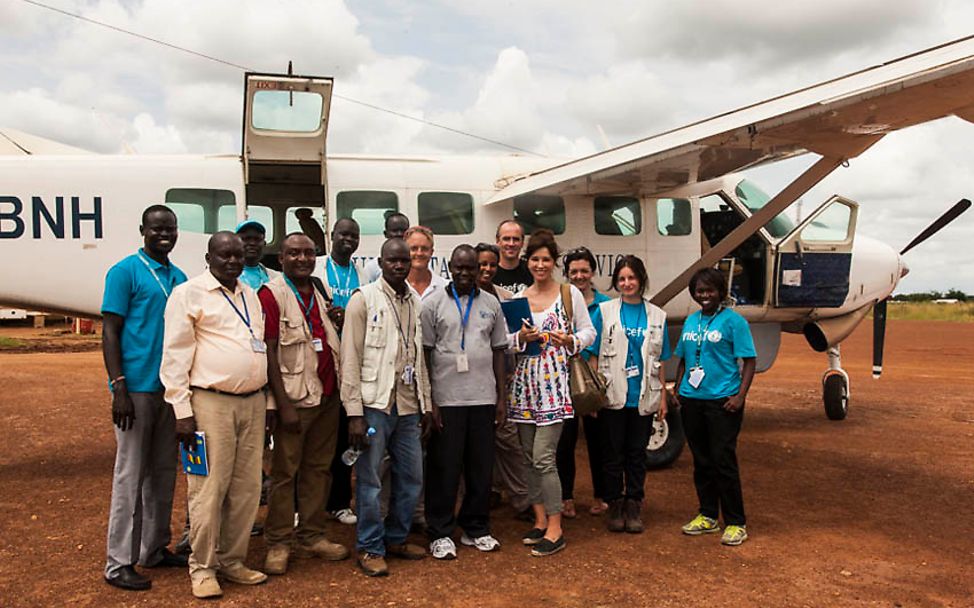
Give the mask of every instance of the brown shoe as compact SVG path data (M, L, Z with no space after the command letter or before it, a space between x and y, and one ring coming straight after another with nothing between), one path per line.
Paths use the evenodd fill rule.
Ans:
M308 545L300 545L295 548L295 555L302 558L317 557L329 561L340 561L348 558L350 554L349 550L345 546L331 541L323 537Z
M625 522L623 514L624 502L622 498L609 502L609 508L607 512L606 527L611 532L623 532L625 529Z
M286 573L289 561L290 549L288 545L284 544L276 544L269 547L265 559L264 572L270 575L282 575Z
M203 599L220 597L224 594L215 576L208 575L192 580L192 592L195 598Z
M388 556L410 560L420 560L426 557L427 553L421 546L406 542L401 544L391 544L386 546L386 552Z
M624 526L627 533L637 534L644 532L644 525L641 519L641 501L626 498L624 508Z
M388 576L389 573L386 562L383 556L366 552L359 553L357 561L359 566L367 577L375 577Z
M262 572L248 568L240 562L231 566L220 568L219 575L227 581L238 584L247 585L256 585L264 583L267 579L267 575Z

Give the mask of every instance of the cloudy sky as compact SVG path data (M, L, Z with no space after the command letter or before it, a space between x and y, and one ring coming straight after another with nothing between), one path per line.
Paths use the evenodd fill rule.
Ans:
M335 93L555 157L574 157L626 142L973 33L974 5L960 0L825 0L786 2L779 0L599 0L291 0L96 0L41 0L46 4L257 70L283 71L292 59L297 73L335 76ZM242 70L185 54L17 0L1 0L0 9L0 124L99 152L175 153L239 151ZM806 212L835 192L861 202L860 231L899 248L957 199L974 195L974 125L950 118L889 136L803 197ZM329 146L331 151L369 153L504 153L501 148L338 99L333 104ZM912 270L899 291L957 288L974 291L974 211L908 255ZM799 159L757 171L755 175L770 192L781 187L812 161Z

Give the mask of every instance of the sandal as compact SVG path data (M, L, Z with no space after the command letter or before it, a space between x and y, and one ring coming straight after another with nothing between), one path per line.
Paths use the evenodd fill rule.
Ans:
M599 516L605 513L608 509L608 504L600 499L597 498L598 502L592 506L589 510L590 515L595 516Z
M577 517L577 513L573 499L568 499L563 501L562 508L562 516L569 519L573 519Z

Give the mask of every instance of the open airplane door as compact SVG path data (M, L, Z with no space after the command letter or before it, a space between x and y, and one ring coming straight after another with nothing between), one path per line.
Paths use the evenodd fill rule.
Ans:
M268 235L267 242L278 242L285 233L287 223L283 215L286 209L304 206L326 209L327 196L326 141L333 82L332 78L255 73L246 73L243 139L243 157L247 204L267 206L275 210L274 235Z
M844 302L849 292L852 252L858 209L858 203L839 196L833 196L777 243L776 250L776 293L775 306L780 307L840 307Z

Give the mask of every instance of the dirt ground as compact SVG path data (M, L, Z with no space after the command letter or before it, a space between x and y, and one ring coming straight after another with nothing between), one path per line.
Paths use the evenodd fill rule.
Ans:
M391 562L391 577L367 580L352 562L295 561L288 575L253 589L227 584L223 604L277 606L520 606L974 606L974 324L902 321L889 323L885 377L875 382L869 375L870 330L864 327L843 345L845 365L853 380L849 419L833 423L824 418L819 385L826 357L812 353L798 336L786 336L774 370L758 377L749 400L739 449L751 539L739 548L722 547L717 537L683 537L678 529L696 510L688 452L671 468L648 476L648 531L641 535L611 535L602 529L602 520L583 513L566 524L567 551L550 558L532 558L518 540L525 527L506 506L494 512L494 531L503 544L500 552L485 555L461 546L457 562ZM186 571L150 571L154 589L140 593L118 591L102 582L105 536L114 446L100 352L0 354L0 415L7 438L0 447L0 606L164 606L194 604ZM577 501L587 509L591 488L583 445L578 455ZM173 529L179 531L184 513L185 482L179 478ZM354 529L334 523L333 539L352 545ZM257 537L251 542L250 565L262 565L264 542Z

